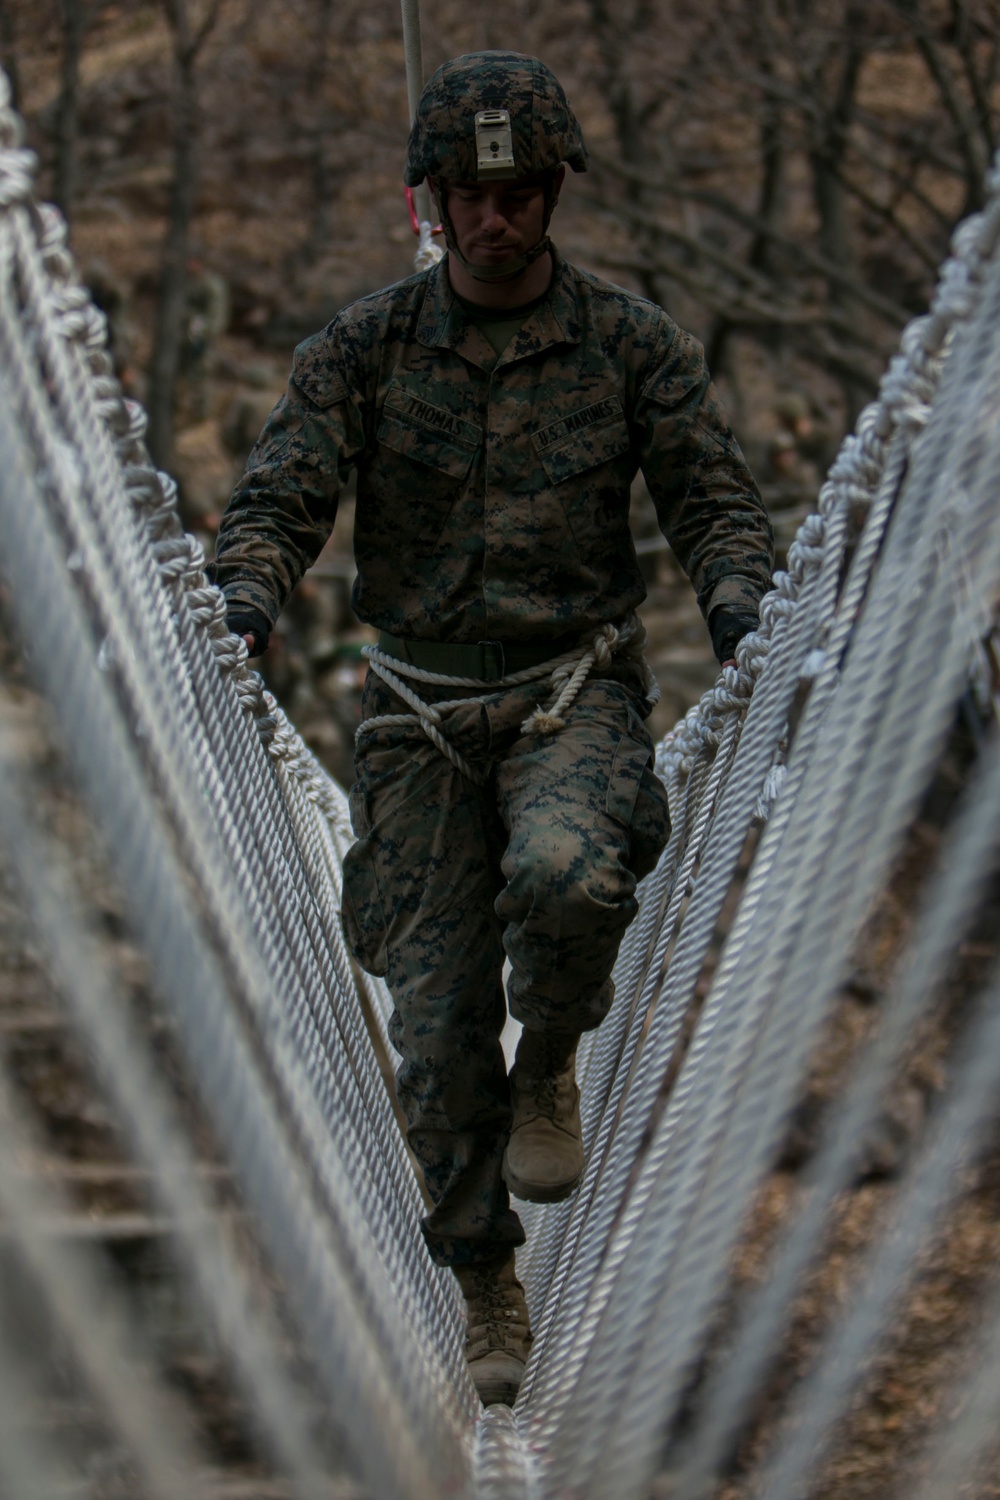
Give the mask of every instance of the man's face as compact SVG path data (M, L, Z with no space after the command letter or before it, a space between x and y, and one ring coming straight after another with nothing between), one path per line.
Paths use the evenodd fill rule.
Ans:
M442 184L447 193L447 207L459 252L470 264L490 268L500 266L523 255L541 240L544 234L545 204L544 181L540 178L523 178L489 184Z

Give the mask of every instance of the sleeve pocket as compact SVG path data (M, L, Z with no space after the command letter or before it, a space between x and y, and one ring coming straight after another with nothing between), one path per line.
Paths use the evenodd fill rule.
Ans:
M294 382L307 398L318 408L325 409L348 397L348 388L343 379L337 374L299 367L294 369L293 376Z
M279 455L291 439L301 432L307 420L306 415L301 409L285 401L278 404L271 414L251 452L248 464L268 463Z

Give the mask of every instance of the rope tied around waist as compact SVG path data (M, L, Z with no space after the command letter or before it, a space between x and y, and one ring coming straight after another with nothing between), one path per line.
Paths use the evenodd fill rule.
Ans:
M382 651L376 646L365 647L362 653L372 669L414 712L374 716L363 721L355 735L356 744L366 730L416 724L456 768L477 785L484 785L488 775L473 768L443 733L442 724L445 714L487 692L503 691L548 678L550 702L538 705L521 724L523 734L553 735L565 727L565 716L592 670L607 671L615 654L622 655L640 663L646 696L655 704L660 690L644 656L646 633L636 614L630 613L620 625L607 623L584 635L574 648L552 659L495 680L457 676L426 670ZM433 705L424 701L409 682L433 686L472 689L470 693Z

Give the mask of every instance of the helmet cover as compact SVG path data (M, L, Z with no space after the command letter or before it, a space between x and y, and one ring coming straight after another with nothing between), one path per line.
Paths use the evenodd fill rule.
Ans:
M484 112L507 111L514 168L502 175L525 178L553 171L565 162L578 172L587 170L588 157L580 126L556 77L544 63L530 56L504 51L485 51L463 55L444 64L433 74L422 92L408 143L404 177L407 186L416 187L428 176L466 185L496 174L484 163L482 142L477 142L477 117Z

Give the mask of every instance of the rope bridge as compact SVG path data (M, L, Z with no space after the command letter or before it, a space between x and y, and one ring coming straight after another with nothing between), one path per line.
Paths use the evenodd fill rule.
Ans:
M832 1211L856 1176L889 1085L939 999L959 946L998 869L1000 765L995 731L985 736L964 801L950 820L868 1044L860 1048L762 1275L733 1307L731 1267L864 934L928 789L969 683L991 704L983 653L1000 595L1000 171L984 211L960 227L931 312L909 326L875 401L845 444L738 661L658 749L675 831L620 951L613 1013L580 1049L588 1168L571 1202L521 1206L529 1241L519 1256L537 1338L516 1408L480 1408L464 1366L458 1285L428 1260L418 1228L421 1201L379 1066L391 1001L380 982L352 972L339 927L340 863L351 838L345 801L252 671L176 512L174 484L148 462L142 411L121 399L104 345L103 321L77 282L59 216L33 202L32 165L4 93L0 124L0 507L5 604L120 889L156 995L156 1018L138 1009L94 922L59 829L41 817L38 756L26 751L11 683L0 697L0 839L10 880L128 1157L141 1169L169 1244L179 1300L223 1359L273 1483L220 1488L191 1397L166 1376L154 1332L101 1236L68 1233L74 1207L64 1184L32 1169L38 1125L0 1044L0 1494L15 1500L52 1495L458 1497L486 1500L705 1500L718 1494L783 1349L796 1297L822 1255ZM885 1348L923 1255L961 1195L966 1168L989 1139L1000 1083L1000 991L990 972L966 1008L937 1106L913 1143L853 1297L832 1316L755 1469L755 1492L776 1500L805 1496L874 1358ZM992 1452L1000 1419L1000 1299L989 1293L912 1487L920 1500L956 1495ZM118 1454L118 1487L82 1455L72 1422L50 1423L53 1348L100 1427L95 1450ZM230 1186L220 1200L204 1167L206 1139Z

